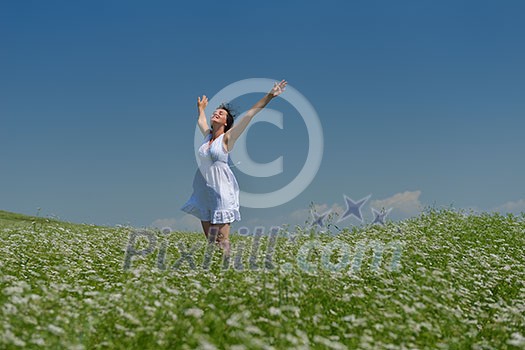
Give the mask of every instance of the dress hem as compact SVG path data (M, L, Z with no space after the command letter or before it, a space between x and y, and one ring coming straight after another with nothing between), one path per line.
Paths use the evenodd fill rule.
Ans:
M188 203L183 206L181 210L187 213L196 217L202 221L210 221L211 224L218 224L231 223L235 221L241 221L241 217L239 209L214 210L210 218L204 214L203 210L193 205Z
M212 215L212 219L210 220L212 224L216 224L231 223L235 221L239 221L242 219L241 218L239 210L235 209L230 209L232 210L214 210Z

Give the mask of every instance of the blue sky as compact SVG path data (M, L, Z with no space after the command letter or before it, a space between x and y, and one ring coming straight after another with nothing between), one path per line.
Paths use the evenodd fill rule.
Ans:
M0 7L0 157L0 209L35 215L56 216L65 220L106 225L129 224L136 226L165 225L180 229L199 228L199 220L184 215L179 209L189 197L196 164L193 151L197 95L212 96L232 82L252 78L285 79L308 99L321 119L324 137L324 152L321 167L312 183L298 197L276 208L252 209L241 206L242 221L232 227L300 223L309 217L308 206L313 201L320 210L345 211L344 194L356 200L371 195L363 210L365 221L372 221L371 207L392 207L391 220L417 215L424 206L448 206L488 211L525 212L524 164L525 92L525 5L520 1L417 1L342 1L188 2L90 1L83 2L47 1L1 2ZM304 162L308 150L306 129L300 115L284 99L275 99L268 107L284 113L284 130L260 122L246 135L249 154L255 162L268 162L283 155L285 172L273 178L253 178L234 170L242 191L258 192L280 188L293 178ZM263 94L248 94L232 102L246 111ZM360 223L354 218L348 218L341 226Z

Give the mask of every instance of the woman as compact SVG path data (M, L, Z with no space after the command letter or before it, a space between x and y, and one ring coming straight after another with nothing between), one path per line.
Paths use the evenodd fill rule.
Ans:
M225 104L220 105L214 112L211 119L211 129L209 128L205 114L205 110L208 100L206 96L198 97L197 103L199 112L198 125L205 138L198 152L201 164L195 175L193 183L193 194L180 210L193 215L200 219L204 233L207 239L211 233L216 234L216 242L223 250L226 255L230 254L229 232L231 222L241 220L239 209L239 188L235 176L228 165L229 155L236 141L245 129L253 117L275 97L282 93L285 89L287 82L283 79L280 83L276 82L270 92L253 106L234 127L234 116L229 105Z

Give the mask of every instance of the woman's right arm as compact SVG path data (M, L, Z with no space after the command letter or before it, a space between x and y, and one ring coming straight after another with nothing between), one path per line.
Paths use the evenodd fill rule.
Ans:
M210 131L205 113L205 109L208 103L208 99L204 94L202 98L198 97L198 104L197 102L199 114L198 121L198 125L200 129L203 136L206 136Z

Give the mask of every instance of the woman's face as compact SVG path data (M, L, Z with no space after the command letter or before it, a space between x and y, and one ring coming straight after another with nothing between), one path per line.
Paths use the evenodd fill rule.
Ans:
M211 122L220 125L225 125L227 120L227 111L219 108L215 110L211 118Z

